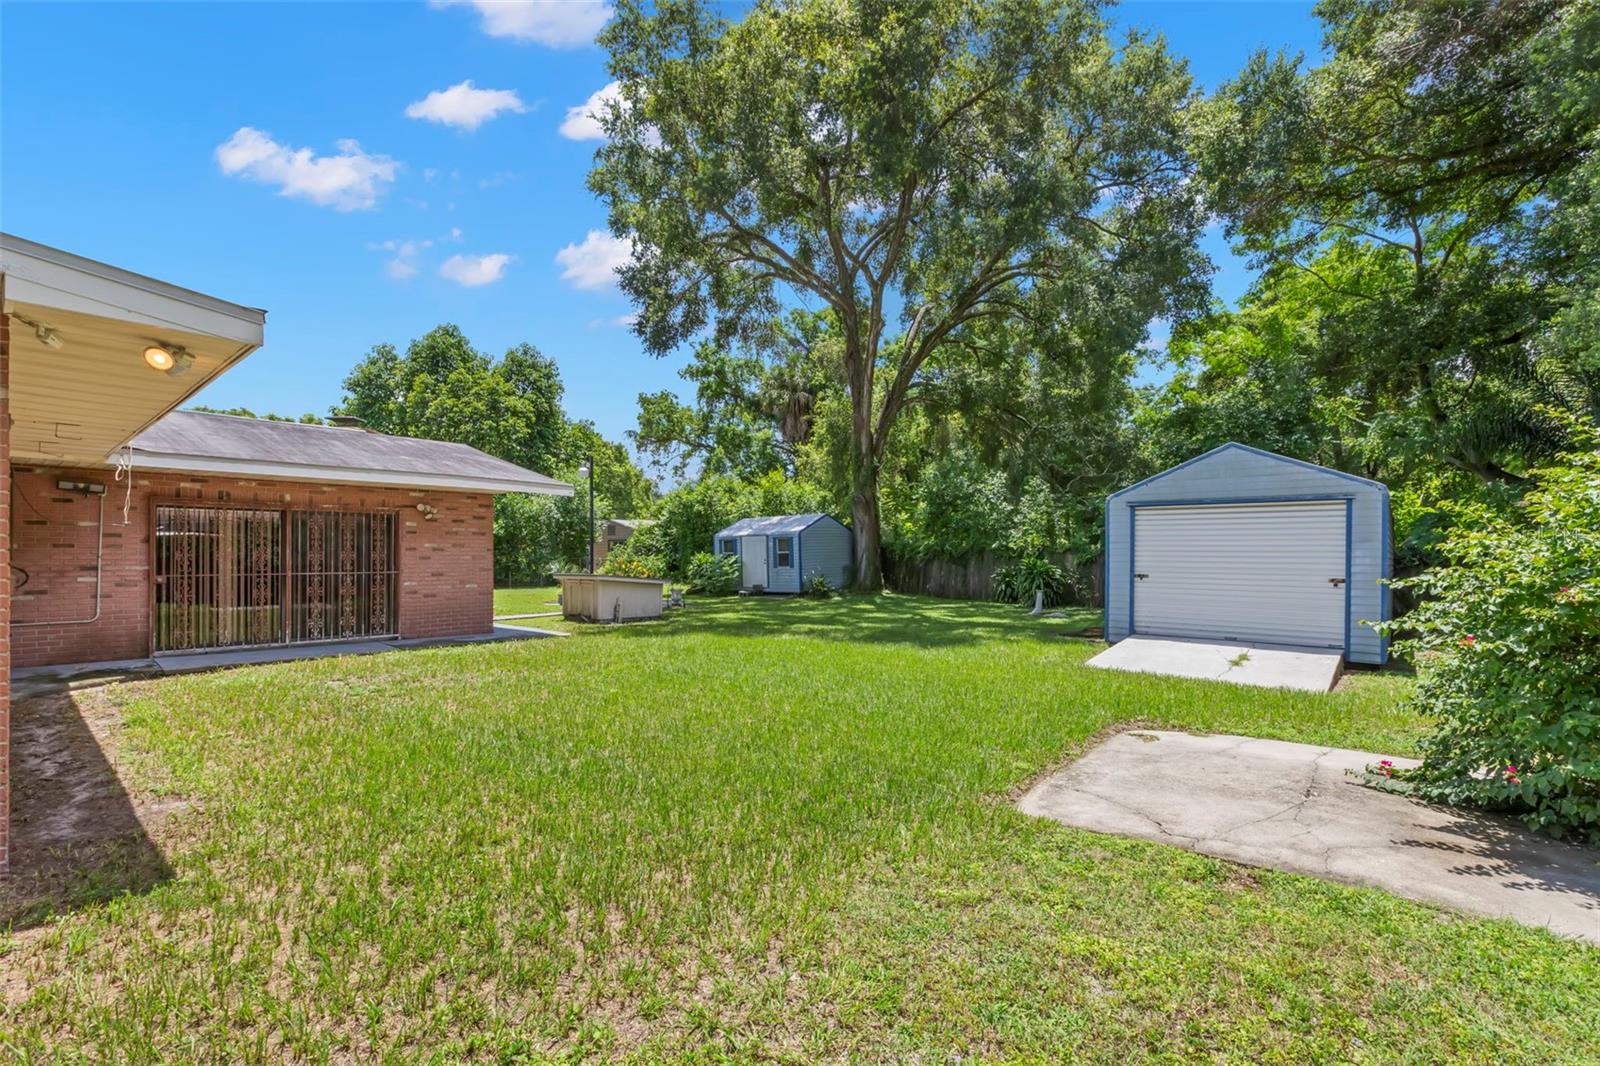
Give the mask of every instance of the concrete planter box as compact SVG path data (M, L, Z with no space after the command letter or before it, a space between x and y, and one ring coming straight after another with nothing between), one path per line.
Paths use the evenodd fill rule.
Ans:
M662 617L666 580L588 574L556 575L562 586L561 602L564 618L592 622L625 622Z

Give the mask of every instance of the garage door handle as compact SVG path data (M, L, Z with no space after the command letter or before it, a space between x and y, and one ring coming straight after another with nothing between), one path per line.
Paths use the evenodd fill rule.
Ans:
M1135 576L1138 580L1143 580L1148 578L1150 574L1144 573L1136 573Z
M1342 577L1333 577L1328 579L1330 584L1336 587L1341 586L1345 583L1346 579Z

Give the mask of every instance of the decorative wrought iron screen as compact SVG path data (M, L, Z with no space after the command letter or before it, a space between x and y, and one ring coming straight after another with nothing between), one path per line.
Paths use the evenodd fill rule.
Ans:
M281 511L181 506L156 507L154 644L157 651L179 651L281 642L284 638L284 531Z
M396 516L392 513L297 511L290 512L290 640L298 642L396 635L397 631Z

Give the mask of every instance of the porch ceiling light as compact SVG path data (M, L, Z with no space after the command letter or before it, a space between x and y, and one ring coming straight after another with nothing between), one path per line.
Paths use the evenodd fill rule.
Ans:
M162 371L171 376L178 376L186 372L194 361L193 355L181 347L152 344L144 348L143 357L148 366L155 370Z

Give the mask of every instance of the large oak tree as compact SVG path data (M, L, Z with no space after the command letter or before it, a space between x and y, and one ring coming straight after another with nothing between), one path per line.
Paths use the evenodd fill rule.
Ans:
M1025 329L1048 358L1119 358L1142 338L1152 317L1181 315L1203 298L1207 270L1194 245L1202 221L1185 172L1181 118L1193 92L1187 72L1159 43L1135 35L1113 45L1097 4L1086 0L762 0L732 25L695 0L666 0L646 6L626 0L601 38L621 92L602 120L610 139L598 154L589 184L609 205L612 232L633 242L633 260L620 272L622 287L640 309L636 330L652 353L663 354L696 337L732 344L794 305L831 310L841 337L841 375L851 403L851 504L857 585L880 586L879 467L896 420L917 399L922 372L936 352L955 353L976 325L1000 319Z

